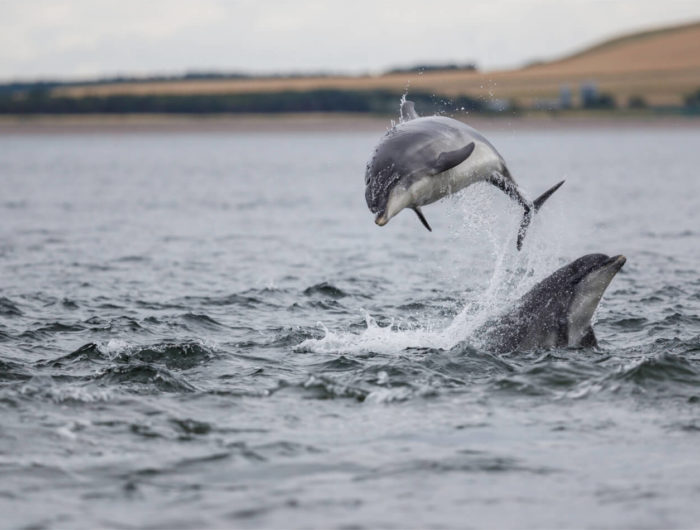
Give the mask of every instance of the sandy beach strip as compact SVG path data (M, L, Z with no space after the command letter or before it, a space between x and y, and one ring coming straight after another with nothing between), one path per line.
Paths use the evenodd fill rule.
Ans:
M392 118L388 116L335 113L308 113L304 114L268 114L212 115L197 116L141 114L119 115L72 115L0 116L0 135L45 134L82 134L105 133L122 134L145 133L275 133L296 132L303 133L326 132L382 132L390 127ZM501 115L492 117L481 115L472 116L464 114L453 116L478 129L485 130L575 129L594 127L611 128L665 127L700 128L700 117L641 115L579 114L551 114L541 113L529 115Z

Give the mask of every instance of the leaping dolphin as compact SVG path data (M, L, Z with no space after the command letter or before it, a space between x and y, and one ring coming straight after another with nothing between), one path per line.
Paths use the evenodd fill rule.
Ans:
M523 240L533 215L542 205L565 181L559 182L531 203L523 196L509 172L504 160L488 140L476 130L457 120L443 116L418 117L412 101L404 101L401 106L401 122L390 129L380 141L366 167L365 181L366 187L365 196L370 211L376 214L375 223L381 227L406 207L413 209L425 227L432 231L420 208L479 181L484 181L495 185L523 207L524 212L517 238L517 249L521 250Z
M506 313L488 322L475 333L475 337L483 343L486 349L503 352L558 347L593 347L597 345L597 340L590 321L604 292L614 277L626 262L626 258L620 255L611 257L601 254L588 254L561 268L540 282L527 293Z

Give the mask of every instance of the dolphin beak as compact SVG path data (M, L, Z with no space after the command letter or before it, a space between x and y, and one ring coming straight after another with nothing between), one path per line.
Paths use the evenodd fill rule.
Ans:
M622 255L619 255L612 258L613 262L613 264L617 267L618 271L626 262L626 257Z
M376 215L375 222L378 226L383 226L387 224L388 223L388 219L383 211Z

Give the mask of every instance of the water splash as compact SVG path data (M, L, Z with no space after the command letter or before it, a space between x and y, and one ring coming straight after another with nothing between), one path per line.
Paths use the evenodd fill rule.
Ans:
M329 353L377 353L390 354L410 348L426 348L447 349L452 346L445 340L442 332L432 330L428 327L424 328L403 328L394 322L386 326L380 326L369 313L365 313L366 329L359 335L351 332L339 331L332 331L320 324L325 334L321 339L306 339L294 349L300 352Z
M528 240L521 253L516 250L515 241L517 224L521 214L520 208L486 185L475 185L454 195L445 203L450 221L451 238L455 249L467 248L473 253L476 249L493 265L485 288L465 298L462 310L449 322L429 322L408 326L400 322L393 322L387 326L380 326L369 313L365 314L366 329L359 334L346 331L332 331L323 326L324 336L319 339L307 339L297 346L296 351L322 353L371 353L394 354L410 348L423 348L449 350L461 343L474 341L474 332L489 319L501 312L542 278L551 273L558 264L556 259L558 239L545 225L557 225L541 220L542 214L535 217L528 236ZM452 283L458 286L458 277Z
M407 100L408 90L408 85L407 85L404 92L401 97L400 99L399 108L399 124L403 124L406 120L405 116L404 118L404 106Z

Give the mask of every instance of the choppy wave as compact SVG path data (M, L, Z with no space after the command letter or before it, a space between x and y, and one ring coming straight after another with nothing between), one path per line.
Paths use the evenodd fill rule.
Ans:
M9 299L5 297L0 297L0 315L7 316L21 316L23 313L15 303Z
M568 182L533 220L522 252L515 251L515 236L522 212L498 190L479 184L426 209L434 232L424 231L407 211L379 230L365 209L361 194L361 170L375 138L360 134L142 135L121 138L71 135L14 138L3 152L3 174L16 197L2 205L0 313L0 502L5 525L16 527L338 527L347 523L362 528L426 526L561 527L573 520L584 526L691 526L696 520L698 405L700 401L700 282L698 278L697 211L697 134L690 129L650 134L595 129L554 134L546 127L521 134L501 134L497 141L529 198L563 177ZM629 260L604 297L595 324L599 348L497 353L487 352L473 332L563 263L589 252L624 253Z

